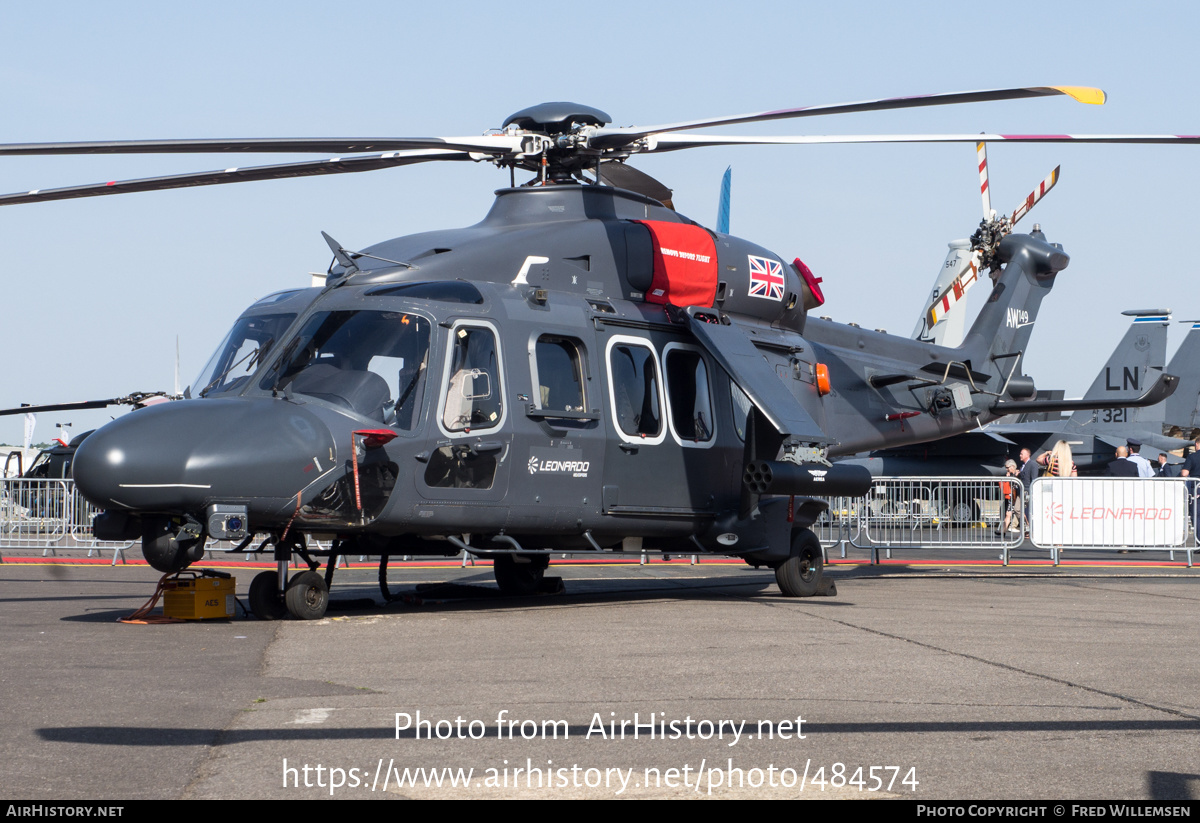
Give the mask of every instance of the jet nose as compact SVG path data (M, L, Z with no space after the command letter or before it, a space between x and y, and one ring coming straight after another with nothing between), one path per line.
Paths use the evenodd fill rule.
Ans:
M254 500L257 506L279 507L334 463L335 451L333 439L324 423L303 408L276 398L206 398L165 404L135 411L99 429L80 445L73 463L73 477L82 495L100 508L152 512L197 512L214 500Z

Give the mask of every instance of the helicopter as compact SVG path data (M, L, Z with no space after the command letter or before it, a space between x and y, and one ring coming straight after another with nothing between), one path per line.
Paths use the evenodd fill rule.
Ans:
M79 446L72 469L77 488L103 511L92 524L98 540L137 540L154 569L173 573L200 559L209 538L246 548L256 533L269 533L278 570L258 574L250 588L251 609L261 619L322 617L339 555L378 555L384 597L389 556L454 556L464 552L493 560L496 582L505 593L532 593L541 586L551 551L700 553L730 555L773 570L784 596L811 596L826 590L819 542L810 527L833 496L866 493L869 471L831 462L831 457L954 435L1013 411L1037 408L1035 382L1019 369L1039 309L1070 257L1039 230L995 238L992 293L958 348L807 318L821 300L818 282L806 268L750 241L704 228L673 209L668 187L625 162L633 155L718 145L837 142L964 142L980 135L717 137L690 133L695 129L830 114L1061 95L1100 104L1104 92L1080 87L1025 87L805 107L644 127L618 127L599 109L568 102L538 104L510 116L500 129L476 137L166 140L2 145L0 155L337 151L336 158L1 195L0 205L452 161L490 162L511 174L488 213L474 226L410 235L352 251L326 235L333 257L323 287L271 294L242 314L185 399L140 410L103 426ZM1185 137L988 135L988 141L1195 142ZM1174 388L1175 378L1164 374L1130 405L1157 403ZM309 570L289 577L292 555L304 558ZM517 170L534 176L518 186Z

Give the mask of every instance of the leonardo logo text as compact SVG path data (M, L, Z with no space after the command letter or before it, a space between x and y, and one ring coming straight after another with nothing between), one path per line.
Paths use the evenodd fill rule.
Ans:
M574 477L586 477L590 466L590 461L569 461L549 459L541 460L535 457L531 457L528 464L529 474L544 473L570 473Z

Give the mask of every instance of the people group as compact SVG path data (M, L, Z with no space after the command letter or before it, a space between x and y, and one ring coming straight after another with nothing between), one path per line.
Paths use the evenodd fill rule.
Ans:
M1140 454L1142 444L1137 438L1129 438L1124 445L1117 447L1114 460L1108 463L1102 474L1109 477L1126 478L1182 477L1189 478L1188 489L1189 501L1195 495L1200 479L1200 437L1195 440L1195 451L1187 457L1181 466L1170 465L1165 454L1158 454L1155 464ZM1078 469L1073 460L1070 445L1064 440L1059 440L1051 450L1034 455L1029 448L1021 449L1018 461L1008 460L1005 465L1005 476L1019 479L1028 493L1036 477L1078 477ZM1006 511L1003 528L998 533L1018 529L1010 525L1015 518L1016 504L1012 496L1005 491ZM1029 520L1029 494L1025 493L1025 523Z
M1177 469L1168 463L1166 455L1160 452L1157 456L1157 462L1153 463L1140 454L1142 444L1137 438L1129 438L1124 446L1119 446L1115 453L1115 459L1108 464L1104 473L1108 477L1148 478L1159 477L1167 478L1176 477L1187 477L1200 471L1200 459L1195 452L1186 459L1184 465ZM1196 448L1200 451L1200 438L1195 443ZM1187 468L1191 463L1192 469Z

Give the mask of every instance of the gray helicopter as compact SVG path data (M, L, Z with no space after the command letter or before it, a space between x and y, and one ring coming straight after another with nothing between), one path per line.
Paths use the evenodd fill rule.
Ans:
M749 241L706 229L672 209L667 187L623 162L633 154L750 143L978 141L979 135L883 137L714 137L688 133L691 129L815 115L1066 94L1083 102L1103 102L1103 92L1073 87L1036 87L877 100L644 127L613 128L598 109L571 103L546 103L513 114L497 133L461 138L173 140L0 146L0 154L374 151L366 155L2 195L0 205L208 184L357 171L441 160L489 160L512 175L483 220L471 227L405 236L353 252L326 237L335 255L323 288L273 294L244 313L184 400L137 411L100 428L78 447L72 471L80 492L103 510L92 526L98 539L139 539L149 564L168 574L199 560L209 538L247 546L255 533L269 533L279 571L259 574L250 589L251 608L262 618L323 616L338 555L379 555L383 588L388 556L472 554L492 559L500 589L521 594L537 590L552 551L715 553L773 568L785 596L812 596L823 588L821 545L809 527L827 505L822 497L866 492L870 472L829 462L831 457L955 435L1015 410L1037 407L1035 383L1019 369L1039 308L1070 258L1039 231L996 238L992 295L956 349L833 323L807 321L820 291L807 269ZM1156 403L1173 390L1175 379L1166 374L1127 406ZM1062 137L995 135L988 140L1062 141ZM288 578L293 553L305 558L310 570ZM1131 142L1130 136L1075 137L1075 141ZM535 176L516 186L517 169Z

